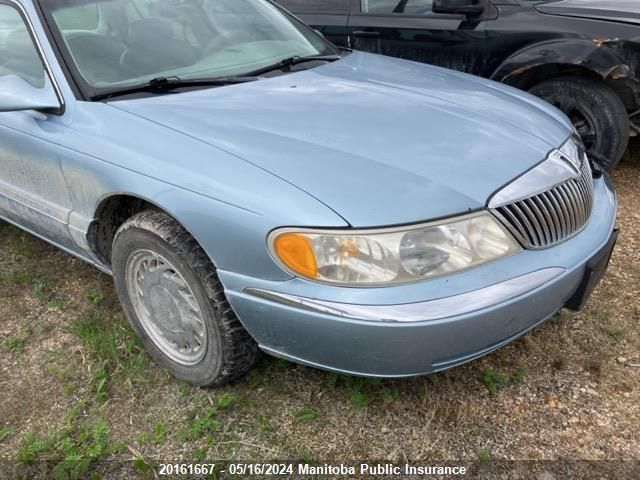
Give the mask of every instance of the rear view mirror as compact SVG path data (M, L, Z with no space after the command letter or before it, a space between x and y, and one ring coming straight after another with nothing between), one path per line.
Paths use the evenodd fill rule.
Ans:
M19 76L12 74L0 76L0 112L5 112L27 110L50 111L59 111L62 106L55 91L51 82L45 74L44 80L44 86L40 88L34 86Z
M484 10L484 6L478 2L480 0L433 0L433 12L436 13L472 15L480 15Z

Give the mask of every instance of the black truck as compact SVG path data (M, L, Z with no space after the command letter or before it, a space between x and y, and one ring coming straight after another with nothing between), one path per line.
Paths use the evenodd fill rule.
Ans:
M587 148L609 170L623 157L630 136L640 133L640 0L293 0L274 0L280 5L293 13L338 45L446 67L485 77L528 91L545 99L565 112L573 121Z

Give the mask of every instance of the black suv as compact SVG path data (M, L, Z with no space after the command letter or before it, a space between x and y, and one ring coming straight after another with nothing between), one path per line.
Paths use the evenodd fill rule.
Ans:
M447 67L482 76L529 91L556 105L571 118L588 149L609 170L619 161L625 150L630 136L640 131L640 0L303 0L275 0L282 6L300 17L338 45Z

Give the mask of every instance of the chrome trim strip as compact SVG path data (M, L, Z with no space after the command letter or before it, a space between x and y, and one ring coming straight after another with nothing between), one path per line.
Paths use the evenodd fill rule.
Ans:
M467 314L479 310L513 299L525 293L535 289L562 275L567 269L559 267L551 267L533 272L477 290L458 295L416 303L393 305L362 305L350 304L314 299L257 288L246 288L243 293L265 300L318 313L356 320L405 323L414 322L434 321Z
M580 177L581 172L568 159L560 150L553 150L544 161L515 180L493 195L488 204L488 209L494 209L511 204L542 193L549 190L570 180L574 180ZM587 161L585 154L582 161ZM573 142L571 138L567 143ZM563 145L562 149L566 149Z

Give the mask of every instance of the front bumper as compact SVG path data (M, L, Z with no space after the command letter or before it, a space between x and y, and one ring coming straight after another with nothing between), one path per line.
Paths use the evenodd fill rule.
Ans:
M605 177L595 180L595 205L590 222L582 232L564 243L543 251L526 251L479 268L447 277L409 285L380 288L350 288L320 285L300 279L283 282L269 282L236 275L229 272L219 272L233 309L262 349L276 356L320 368L352 374L381 377L398 377L418 375L446 369L485 355L525 333L561 309L583 282L587 261L608 243L615 223L616 209L615 195Z

